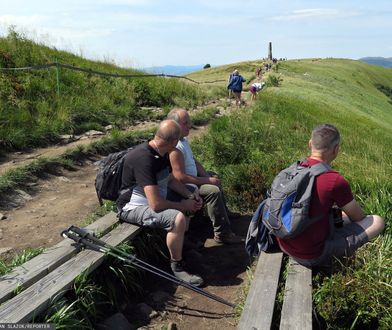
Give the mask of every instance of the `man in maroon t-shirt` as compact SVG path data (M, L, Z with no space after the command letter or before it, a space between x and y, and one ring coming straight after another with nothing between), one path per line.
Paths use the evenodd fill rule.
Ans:
M320 175L315 179L309 213L310 217L322 216L320 220L306 228L303 232L294 238L288 239L277 239L281 249L300 263L306 266L325 265L329 264L333 256L348 256L353 254L355 250L382 232L384 228L384 220L376 215L365 215L361 207L353 197L349 183L337 172L332 170ZM338 130L334 125L324 124L314 128L309 144L311 151L311 155L303 164L311 166L321 162L329 164L337 157L339 151L340 135ZM331 210L334 203L343 210L344 227L336 229L330 218Z

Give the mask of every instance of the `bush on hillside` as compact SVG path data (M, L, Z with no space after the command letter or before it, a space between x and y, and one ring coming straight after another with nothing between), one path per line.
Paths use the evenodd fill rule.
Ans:
M279 87L281 84L283 80L281 76L280 75L270 74L269 74L266 81L266 85L268 86L275 87Z

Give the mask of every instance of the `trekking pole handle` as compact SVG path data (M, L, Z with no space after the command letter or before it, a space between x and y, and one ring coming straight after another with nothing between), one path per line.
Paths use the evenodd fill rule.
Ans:
M87 239L94 243L98 245L107 247L107 243L97 238L92 230L89 230L84 228L80 228L76 226L72 225L68 230L78 235L83 238Z
M73 233L68 229L69 230L64 230L61 234L62 237L71 239L76 242L77 245L79 245L91 248L93 250L99 252L107 252L106 249L100 246L95 244L88 240L82 237L78 236Z
M81 237L86 238L84 237L92 236L90 232L85 229L77 227L73 225L67 230L70 231L71 231L77 234Z

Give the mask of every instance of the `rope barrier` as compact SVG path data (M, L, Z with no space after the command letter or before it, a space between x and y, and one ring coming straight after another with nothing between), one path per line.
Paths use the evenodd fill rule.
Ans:
M162 74L128 74L108 73L97 71L90 69L86 69L65 64L57 63L49 63L44 65L37 65L25 67L7 68L1 68L0 66L0 71L29 71L34 70L47 69L52 67L63 68L86 73L116 78L135 78L158 77L162 77L182 79L188 80L194 83L199 84L203 84L219 82L226 81L224 80L205 81L199 82L185 76L181 76L166 74L160 73Z

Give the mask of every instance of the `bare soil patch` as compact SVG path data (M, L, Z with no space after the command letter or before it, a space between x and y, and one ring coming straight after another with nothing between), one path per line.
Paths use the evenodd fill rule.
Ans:
M239 321L238 311L228 306L212 300L180 286L172 285L168 282L154 277L156 286L148 287L153 294L146 296L144 303L158 311L158 316L144 324L139 322L136 326L142 326L142 329L167 329L175 324L177 329L211 329L215 330L228 329L235 329ZM249 263L249 259L242 244L236 245L218 245L213 239L212 227L207 219L196 219L196 225L190 228L191 233L204 243L203 250L184 252L184 258L192 271L201 275L205 281L206 285L203 289L220 297L236 305L243 297L243 288L247 278L246 270ZM239 235L245 237L250 219L248 215L232 221L232 228ZM154 305L152 297L156 291L162 291L168 293L169 298ZM127 318L135 325L135 315L131 310Z
M64 170L55 175L48 175L46 179L42 179L37 182L37 186L33 187L33 191L24 196L24 205L18 207L14 209L1 211L7 218L0 221L0 232L2 237L0 240L0 248L11 248L13 253L25 248L46 247L50 247L63 239L60 235L61 231L73 224L78 226L98 205L97 197L95 193L94 182L96 171L92 161L87 161L85 166L81 166L73 171Z

